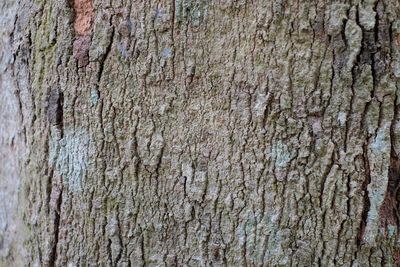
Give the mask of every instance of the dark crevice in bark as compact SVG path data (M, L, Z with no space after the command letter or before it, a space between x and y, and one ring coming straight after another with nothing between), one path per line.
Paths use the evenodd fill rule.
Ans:
M64 98L63 93L60 89L56 88L58 89L54 89L50 92L50 96L48 100L47 114L48 118L50 124L57 127L60 130L61 138L63 137L63 106Z
M387 65L387 50L390 45L389 41L390 37L390 24L387 23L386 18L383 17L384 11L383 3L381 1L377 1L374 7L375 14L375 24L373 30L366 30L358 21L358 23L362 29L362 44L360 56L356 59L359 65L370 65L371 67L372 84L371 99L375 99L379 102L379 111L378 124L375 133L375 139L377 134L378 129L382 128L383 116L383 100L384 96L380 99L376 99L378 97L376 89L381 77L385 74ZM370 170L368 155L368 145L369 141L363 145L363 159L366 179L362 185L362 189L364 192L364 205L357 243L359 246L363 244L364 233L367 222L368 213L370 208L370 202L368 194L368 185L371 181ZM394 160L392 152L389 174L389 184L393 184L393 176L395 160ZM362 126L365 131L365 119L370 103L369 101L366 105L363 117ZM391 199L386 200L392 193L388 192L394 190L388 188L382 208L385 210L386 202ZM392 185L388 185L390 188Z
M143 234L144 236L143 230L140 235L141 235L140 238L140 245L141 253L140 257L141 255L142 266L145 266L146 265L146 261L145 248L144 238Z
M394 151L392 151L390 161L389 175L388 184L383 204L380 210L380 214L381 225L385 227L385 228L389 225L396 226L398 229L399 221L399 214L398 210L400 197L399 191L400 181L400 159L396 156Z
M329 93L328 98L325 105L324 104L321 116L323 119L325 116L326 111L331 104L331 101L333 93L333 87L335 79L335 68L334 63L336 59L335 49L332 49L332 62L330 68L332 73L331 74L329 80L330 84L329 85ZM330 35L328 41L330 47L333 43L333 39Z
M122 257L123 249L122 238L120 232L119 232L121 228L121 223L119 217L119 212L117 212L117 223L119 231L118 230L117 240L119 244L119 248L120 248L117 255L115 259L115 266L119 266L119 263ZM118 210L118 206L116 209Z
M391 150L389 172L388 183L383 205L380 210L380 218L382 226L386 229L388 225L394 226L399 230L400 220L399 210L400 204L400 190L399 192L400 184L400 159L396 152L394 145L395 143L395 123L398 116L399 108L397 104L397 95L394 101L394 113L391 125L390 134L391 146Z
M52 267L56 266L57 256L57 248L59 240L60 220L60 215L62 200L62 191L60 191L58 198L56 201L56 209L54 212L54 220L53 224L54 230L54 239L51 252L50 251L49 262L49 266Z
M320 201L320 206L322 209L323 205L324 196L325 184L327 179L334 165L334 153L333 151L330 158L330 162L329 164L325 169L325 170L322 175L322 180L320 190L320 197L319 195Z
M109 42L104 55L102 57L99 62L99 69L97 77L97 89L99 88L101 79L103 74L105 62L109 55L110 54L114 38L115 30L113 26ZM112 15L110 19L110 24L112 24Z
M371 69L373 81L373 88L375 89L376 82L376 78L374 64L375 66L374 59L374 55L377 51L377 49L376 45L378 34L377 36L378 26L378 14L376 14L375 20L376 20L375 24L374 29L370 30L366 30L363 26L358 20L357 24L361 27L362 31L362 44L361 51L357 59L357 61L360 65L364 65L364 64L372 66L371 67ZM374 10L375 12L376 10L376 6ZM373 94L372 97L374 96Z
M185 176L183 176L184 181L183 186L184 195L184 199L186 199L187 195L187 177Z
M108 237L107 244L107 250L108 258L111 264L109 265L114 266L113 264L112 255L112 248L111 250L112 240L109 238Z
M52 168L47 168L45 174L48 179L46 183L46 202L47 206L46 207L46 212L48 216L50 214L51 202L52 183L53 179L54 171ZM46 142L46 146L48 146L48 142Z
M368 155L368 144L364 144L363 147L363 158L365 174L365 179L361 187L364 193L364 199L363 210L361 215L361 219L358 236L357 237L357 245L360 246L363 244L363 241L365 229L367 222L368 213L370 208L370 201L369 199L367 187L371 180L370 168L369 164Z

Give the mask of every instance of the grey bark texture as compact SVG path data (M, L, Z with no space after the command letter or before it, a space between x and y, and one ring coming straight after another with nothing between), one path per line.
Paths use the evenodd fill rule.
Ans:
M0 4L0 238L0 266L387 266L400 266L399 206L400 166L400 3L394 0L314 1L233 1L187 0L166 1L104 0L3 0Z

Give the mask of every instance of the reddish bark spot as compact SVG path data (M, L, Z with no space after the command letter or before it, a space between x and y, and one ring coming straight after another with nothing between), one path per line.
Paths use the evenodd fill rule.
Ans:
M87 35L91 33L91 29L94 11L93 10L93 5L92 0L74 0L74 4L75 18L74 27L76 35Z
M366 226L366 223L364 219L361 221L360 228L360 229L357 236L357 243L359 246L363 243L364 239L365 230Z
M89 62L89 50L90 46L91 38L90 36L78 36L75 40L73 46L73 55L78 61L78 66L81 67L86 66Z
M78 61L78 66L81 67L86 66L89 62L89 51L91 39L90 37L92 29L93 15L94 15L93 6L92 0L74 0L74 7L75 16L74 27L76 38L73 44L73 55Z
M394 266L400 266L400 250L396 250L393 252L393 256Z
M396 215L395 211L397 207L395 206L397 205L395 197L391 195L391 194L387 192L379 213L381 221L381 225L383 226L392 225L397 225Z
M381 226L385 228L389 225L397 226L399 222L398 221L398 201L397 197L398 193L400 178L400 160L396 157L392 156L391 158L389 172L388 186L386 192L384 201L380 209L379 215L380 215Z
M50 205L53 209L57 210L58 208L58 203L60 199L61 191L61 189L57 186L53 186L50 197Z

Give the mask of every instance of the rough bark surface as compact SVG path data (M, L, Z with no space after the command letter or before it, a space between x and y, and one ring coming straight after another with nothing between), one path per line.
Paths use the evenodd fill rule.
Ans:
M2 1L0 4L0 103L0 266L24 266L20 258L25 257L23 243L23 226L21 213L23 210L19 208L18 203L19 188L21 179L19 173L19 160L25 144L21 138L21 127L22 123L21 112L21 102L19 102L17 85L13 75L12 35L15 30L15 18L17 11L17 3L14 1Z
M15 2L6 0L0 7L8 15L1 18L0 116L0 201L4 203L0 212L0 258L4 265L29 266L400 266L399 212L400 160L400 117L398 84L400 76L400 4L396 1L371 0L357 1L241 1L178 0L174 1L94 0L31 0Z

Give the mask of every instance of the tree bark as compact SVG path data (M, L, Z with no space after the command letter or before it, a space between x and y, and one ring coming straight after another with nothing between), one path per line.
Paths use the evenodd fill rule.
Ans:
M178 0L174 1L38 0L17 1L7 0L0 5L5 16L0 19L0 119L0 266L400 266L399 212L400 160L400 115L398 91L400 73L400 4L396 1L370 0L335 3L328 1L241 1Z

